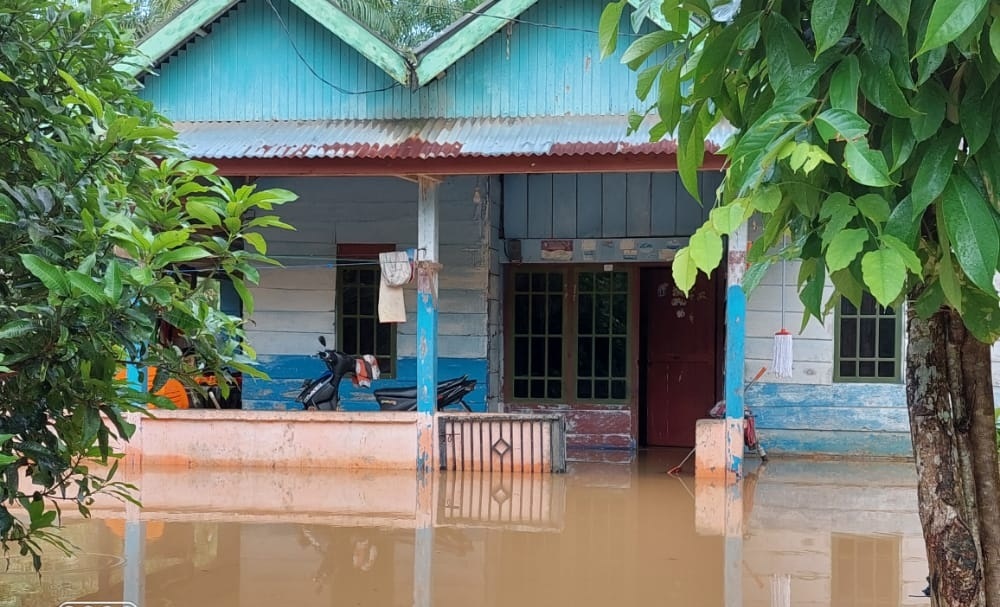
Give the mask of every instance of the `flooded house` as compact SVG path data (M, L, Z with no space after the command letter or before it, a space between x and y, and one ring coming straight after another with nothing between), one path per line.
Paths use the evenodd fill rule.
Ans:
M727 263L699 281L686 298L673 284L670 261L708 215L721 179L722 157L714 154L730 133L718 128L705 141L705 169L699 176L701 204L684 189L676 172L675 138L649 142L648 125L629 135L627 115L637 107L637 76L618 61L634 39L626 8L617 53L602 62L596 32L604 0L491 0L458 17L454 24L414 50L400 50L326 0L194 0L140 44L153 65L141 75L144 96L172 121L192 156L215 163L231 179L293 190L300 198L280 213L297 231L269 233L269 254L283 262L281 268L262 268L247 333L270 380L246 382L241 412L293 410L302 381L324 371L315 354L320 334L347 353L376 355L382 376L369 387L344 384L342 408L348 412L378 411L371 389L467 375L478 383L466 400L474 411L565 414L568 446L633 451L642 446L691 447L697 422L720 399L771 363L773 335L782 327L798 328L801 318L793 266L773 268L745 303L734 297ZM769 369L744 397L756 413L759 436L771 453L908 456L910 448L903 381L903 311L881 308L868 298L858 310L845 302L822 324L812 321L794 340L793 376L779 380ZM403 287L382 287L380 253L401 252L419 268ZM380 308L399 322L379 322ZM729 248L742 260L739 238Z

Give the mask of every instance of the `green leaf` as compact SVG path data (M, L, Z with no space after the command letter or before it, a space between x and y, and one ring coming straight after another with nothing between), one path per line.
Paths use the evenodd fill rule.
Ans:
M898 253L909 271L919 278L922 274L922 265L916 253L905 243L899 239L889 234L883 234L881 237L882 244Z
M851 179L863 185L875 187L881 187L895 185L888 173L888 167L884 156L879 152L870 149L866 140L863 139L847 142L845 146L845 158L844 165Z
M933 5L924 38L917 55L922 54L931 49L943 46L955 40L969 28L988 4L988 0L936 0Z
M857 307L861 307L861 302L865 288L855 277L853 272L849 269L843 269L836 272L832 272L830 275L831 280L835 287L836 291L833 296L839 295L846 298Z
M14 80L4 72L0 71L0 82L14 82Z
M787 96L800 96L806 94L810 91L795 90L795 87L802 86L803 81L795 76L800 68L812 62L812 60L799 34L779 12L775 11L766 14L764 31L768 65L768 77L777 96L783 96L785 87L790 88L798 94L791 94Z
M185 210L193 217L205 225L212 227L218 226L221 222L220 216L213 206L199 200L189 199L184 206Z
M652 87L664 66L662 63L657 63L644 69L637 75L636 90L636 96L641 101L645 101Z
M231 276L233 286L240 298L244 309L244 313L247 318L252 317L254 309L254 301L251 293L242 279Z
M901 200L892 211L883 229L883 234L891 235L910 246L915 246L922 214L916 214L913 209L912 197L908 196Z
M156 267L161 268L168 265L203 259L211 256L210 252L198 246L186 246L177 249L169 250L155 256L152 264Z
M672 269L672 274L676 287L687 295L693 286L697 277L698 268L695 262L691 257L690 252L688 247L684 247L677 251L671 265Z
M677 155L678 171L685 187L696 200L700 200L698 185L697 173L703 161L704 155L704 134L701 124L701 113L704 107L704 101L697 101L689 111L684 113L680 120Z
M979 94L970 87L964 94L959 107L960 124L968 147L969 154L976 154L987 141L991 133L995 117L994 106L995 99L991 97L985 98Z
M951 256L950 251L945 250L939 266L939 281L946 300L953 308L961 314L964 308L959 280Z
M804 285L800 293L800 300L803 304L807 313L820 320L822 316L822 296L825 285L826 267L821 263L815 263L816 260L805 260L800 268L809 272ZM804 329L809 317L807 315L803 320L802 328Z
M723 244L721 236L711 226L706 224L700 227L690 238L688 249L691 257L697 267L707 274L716 268L721 261L723 252Z
M908 120L896 118L890 118L889 122L886 127L889 131L890 145L890 152L892 160L890 164L890 173L894 172L910 159L917 142Z
M942 46L922 54L917 57L917 78L916 85L920 86L927 82L934 74L942 64L947 54L948 49L947 46Z
M700 99L716 98L722 90L724 78L727 74L729 62L734 50L739 27L733 25L722 29L718 34L709 38L699 59L695 71L693 97Z
M117 301L121 296L123 287L121 265L116 259L111 259L108 264L104 276L104 294L113 301Z
M831 106L836 109L846 110L852 113L857 113L858 90L860 79L860 69L857 55L851 54L840 61L832 74L829 89Z
M602 12L599 22L598 29L599 33L598 37L602 60L614 53L617 47L617 43L619 32L619 27L622 13L627 0L619 0L616 2L612 2L606 5Z
M989 30L989 38L990 46L995 58L1000 62L1000 17L995 16Z
M658 30L643 36L634 41L622 55L620 62L624 64L628 64L631 69L635 70L653 53L667 44L681 40L681 36L675 32L662 30Z
M828 247L832 239L845 228L858 213L857 208L851 203L851 199L846 195L840 192L834 192L823 203L820 210L820 219L826 221L821 237L822 244Z
M764 213L773 213L782 201L782 194L780 188L775 185L767 185L752 192L750 196L751 207L757 211Z
M845 109L832 108L823 112L815 118L818 131L825 141L836 139L849 141L863 137L867 134L870 126L868 122L860 116L853 112Z
M37 255L26 253L21 253L20 257L26 268L30 272L44 284L46 288L55 293L64 296L69 294L69 284L61 268L53 265Z
M733 232L742 225L748 213L745 204L745 199L738 199L727 205L715 207L710 211L709 218L712 225L719 234L729 234Z
M894 249L882 249L866 253L862 259L862 274L866 285L879 304L886 306L890 305L899 297L905 284L906 266L899 254Z
M915 309L919 317L926 319L938 311L943 306L945 299L944 294L939 280L935 280L920 294L915 303Z
M5 467L18 461L19 457L14 455L0 454L0 467Z
M826 262L830 271L834 272L848 267L862 250L869 237L868 231L864 229L847 229L836 233L830 241L826 254Z
M168 230L157 233L153 239L149 253L154 254L165 249L172 249L177 247L187 241L189 237L189 233L185 230Z
M759 262L751 264L749 268L745 271L742 283L742 288L748 297L757 287L773 263L771 259L767 258Z
M107 301L107 297L102 289L103 284L96 281L90 275L86 275L76 271L72 271L67 274L70 284L78 289L83 293L98 302L102 303Z
M241 235L245 241L253 246L256 250L258 252L262 254L266 254L267 250L266 242L263 236L258 233L245 233Z
M965 311L963 322L975 338L984 343L992 344L996 342L1000 336L1000 307L995 293L984 293L978 289L970 288L963 291Z
M16 339L33 332L37 328L31 321L24 319L13 320L0 327L0 340L5 340ZM0 435L1 438L7 435ZM0 440L1 445L4 441Z
M847 29L854 6L854 0L822 0L824 1L813 1L810 22L815 36L816 44L815 56L817 56L838 42L844 35Z
M659 88L657 104L657 111L663 124L664 132L672 132L678 125L681 117L683 102L680 85L681 64L672 69L665 69L661 74L659 82Z
M891 67L889 54L881 49L860 52L859 58L861 71L860 87L862 91L872 104L890 115L902 118L912 118L920 115L910 105L896 80Z
M910 0L877 0L877 4L899 25L904 32L906 31L910 12Z
M1000 238L993 215L993 209L972 182L963 173L955 173L949 180L942 195L942 212L949 238L959 263L965 273L974 284L987 293L995 292L992 282L1000 252Z
M951 129L932 141L925 148L914 179L911 194L913 206L914 217L921 215L928 206L934 202L943 191L951 176L958 151L957 146L957 130Z
M885 223L888 219L890 215L890 207L889 203L883 196L876 194L867 194L858 198L855 203L858 208L863 215L874 222L881 224Z
M942 86L934 80L920 87L913 101L913 106L921 115L915 117L910 120L913 134L918 142L928 139L938 131L945 117L945 109L947 98L947 93Z

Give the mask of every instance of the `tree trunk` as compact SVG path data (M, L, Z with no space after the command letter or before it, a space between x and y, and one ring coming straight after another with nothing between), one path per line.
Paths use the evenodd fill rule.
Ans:
M907 395L911 432L918 475L918 505L927 551L933 607L1000 607L1000 509L1000 472L998 468L989 346L978 341L967 332L958 314L949 309L942 310L927 319L919 319L911 306L908 320Z

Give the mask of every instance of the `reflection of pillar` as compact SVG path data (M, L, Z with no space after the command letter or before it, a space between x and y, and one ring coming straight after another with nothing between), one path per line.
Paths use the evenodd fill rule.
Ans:
M129 602L137 606L145 604L145 557L146 535L145 522L139 519L140 507L127 501L124 540L124 551L125 555L123 589L123 601Z
M417 469L426 473L433 467L434 428L434 415L437 403L438 311L438 274L440 267L438 260L438 181L422 175L419 179L418 210L417 291L417 411Z
M727 285L726 305L725 376L726 425L726 449L725 458L727 474L741 475L743 464L743 429L744 399L743 395L746 298L742 285L746 259L747 225L744 223L730 235L728 246Z
M790 583L791 577L787 574L774 574L771 579L771 607L791 607L790 592Z
M743 607L742 585L743 581L742 571L743 557L743 516L742 483L737 480L726 484L725 499L725 529L724 552L724 591L726 607Z
M432 588L432 566L434 537L433 514L432 508L433 500L433 473L428 473L417 470L416 525L414 555L414 572L413 603L414 607L431 607L433 595Z

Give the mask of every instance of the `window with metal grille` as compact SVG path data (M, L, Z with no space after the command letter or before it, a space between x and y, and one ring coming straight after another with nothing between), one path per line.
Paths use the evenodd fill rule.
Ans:
M338 279L337 332L339 349L350 355L372 354L376 356L382 376L395 377L395 324L378 322L378 294L381 277L378 262L378 253L395 250L394 245L339 245L338 250Z
M585 268L516 269L511 272L512 293L508 301L508 392L512 400L543 400L564 402L621 402L629 399L630 347L629 335L632 273L628 271L599 271Z
M842 381L883 382L898 382L901 377L901 316L895 308L880 306L870 294L864 292L860 308L843 297L837 309L835 345L836 356L835 367L835 379Z

